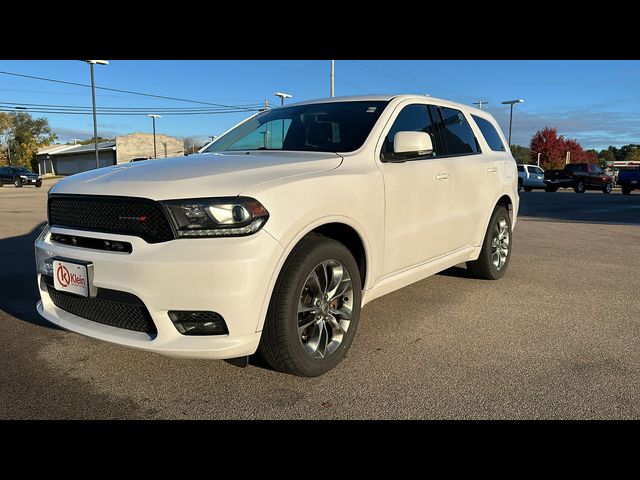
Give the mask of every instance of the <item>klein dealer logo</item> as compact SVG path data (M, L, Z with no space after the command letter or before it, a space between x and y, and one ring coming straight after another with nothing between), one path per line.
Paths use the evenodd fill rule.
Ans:
M70 284L76 286L80 287L84 287L85 283L83 278L73 273L70 273L66 267L61 264L60 263L56 271L57 280L64 288L68 287Z

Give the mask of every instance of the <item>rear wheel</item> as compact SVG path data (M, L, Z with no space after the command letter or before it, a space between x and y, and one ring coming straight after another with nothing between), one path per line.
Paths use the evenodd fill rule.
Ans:
M340 242L312 233L303 239L290 255L277 281L268 311L258 350L259 355L275 370L300 376L312 377L322 375L336 366L345 356L354 338L359 318L362 295L360 277L357 265L350 251Z
M602 190L603 192L603 193L607 194L611 193L613 186L611 182L609 182L604 185Z
M498 205L492 215L487 229L480 254L477 260L466 262L467 268L471 275L476 278L495 280L501 278L507 270L509 262L511 250L511 223L508 210L504 206Z
M577 193L584 193L585 191L585 184L583 180L578 180L580 181L577 181L574 187L574 191Z
M557 191L557 187L550 186L546 186L545 188L545 192L555 192Z
M631 189L631 188L627 186L623 186L622 189L622 194L626 195L630 195L632 190Z

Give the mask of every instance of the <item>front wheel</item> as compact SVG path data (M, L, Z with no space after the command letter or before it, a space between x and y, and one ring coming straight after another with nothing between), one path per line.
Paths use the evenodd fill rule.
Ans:
M526 192L530 192L532 191L532 187L524 187L524 191Z
M485 236L480 254L477 260L466 262L467 268L471 275L476 278L495 280L501 278L507 270L510 258L511 250L511 222L508 210L503 206L499 204L494 211L491 217Z
M557 191L557 187L550 186L546 186L545 188L545 192L555 192Z
M604 184L602 191L603 191L603 193L607 194L611 193L613 186L611 182Z
M522 179L519 179L518 182L518 191L519 193L522 189L523 185Z
M20 178L15 178L14 181L14 186L17 188L21 188L23 186L21 181Z
M583 180L579 180L575 185L574 187L574 191L577 193L584 193L585 191L585 184Z
M311 377L322 375L336 366L345 356L354 338L359 318L362 298L360 277L358 267L351 253L341 242L316 234L310 234L296 247L283 267L273 292L258 350L259 355L275 370L300 376Z
M41 188L42 186L42 181L40 180L36 182L35 187L37 188Z
M622 189L622 194L626 195L630 195L632 190L631 188L627 186L623 186Z

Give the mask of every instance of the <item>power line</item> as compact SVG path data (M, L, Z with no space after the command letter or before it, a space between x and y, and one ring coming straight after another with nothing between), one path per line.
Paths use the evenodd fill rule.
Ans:
M112 88L95 86L96 89L111 91L149 97L158 98L169 100L210 105L219 107L234 108L239 108L239 107L231 105L220 104L209 102L159 95ZM0 74L45 81L82 87L91 88L91 85L84 84L36 76L22 74L4 71L0 71Z
M220 107L195 107L191 108L183 107L116 107L104 106L102 107L97 107L97 110L111 111L142 112L156 111L179 112L194 112L228 110L228 108ZM75 105L45 104L28 103L22 102L15 101L11 102L0 102L0 106L4 106L4 108L10 108L6 106L21 106L34 107L38 109L46 109L67 110L67 109L80 111L93 109L91 106ZM238 108L239 112L245 109L255 109L262 106L262 104L257 104L244 104L242 109Z
M76 115L92 115L92 111L51 110L31 109L10 109L0 107L0 111L9 112L21 112L47 114ZM236 109L194 112L164 112L163 115L173 116L186 115L210 115L230 113L244 113L258 111L261 109L256 108L254 109ZM99 112L101 116L146 116L146 112Z

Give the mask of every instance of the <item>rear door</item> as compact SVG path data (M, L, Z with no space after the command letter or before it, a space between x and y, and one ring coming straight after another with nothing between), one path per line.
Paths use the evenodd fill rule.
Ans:
M482 152L475 134L470 125L469 120L461 110L443 106L438 108L439 130L447 151L447 170L450 174L452 190L451 211L451 250L457 250L477 243L480 230L484 235L485 223L496 201L500 187L500 176L497 155L490 151Z

